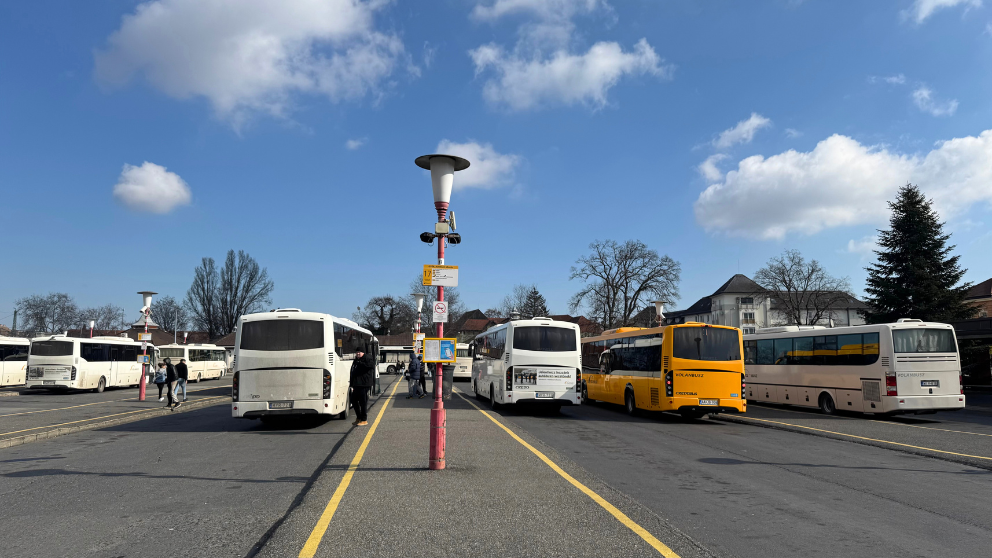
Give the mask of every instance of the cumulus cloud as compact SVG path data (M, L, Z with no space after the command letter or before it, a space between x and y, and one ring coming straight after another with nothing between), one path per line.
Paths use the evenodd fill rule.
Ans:
M723 172L717 167L717 163L729 157L727 154L718 153L710 156L697 167L698 172L709 182L715 182L723 179Z
M901 154L884 148L864 145L847 136L834 135L822 141L810 152L787 151L767 158L757 155L741 160L736 170L729 171L721 183L711 185L701 193L694 205L696 220L708 231L766 239L780 239L791 233L812 234L827 228L863 224L884 224L889 216L887 202L893 198L898 188L908 182L916 184L934 200L936 208L946 219L978 203L992 203L992 129L977 135L943 141L926 154Z
M364 146L368 139L364 138L361 138L359 139L350 139L345 142L345 147L349 150L356 150Z
M239 121L255 111L284 116L295 93L322 95L334 102L380 94L383 84L401 62L409 61L399 37L374 29L373 15L385 2L372 0L156 0L139 4L133 13L123 17L120 27L108 37L106 46L95 53L95 78L106 86L121 86L141 72L150 84L177 100L201 97L208 99L219 116Z
M940 102L935 101L932 90L925 86L922 86L912 92L911 96L914 102L920 110L931 115L936 117L943 116L952 116L956 111L958 107L958 101L954 99L948 101Z
M901 85L906 83L906 78L904 74L898 74L891 76L870 76L867 80L871 83L885 82L885 83L893 85Z
M903 17L914 20L916 24L921 24L938 10L963 5L966 9L981 7L983 1L979 0L915 0L912 6L908 9L902 12Z
M181 205L188 205L191 200L191 192L186 182L175 173L168 171L165 167L145 161L140 167L126 164L113 190L113 196L132 209L160 214L166 214Z
M519 155L509 154L503 154L496 151L490 143L479 143L471 140L466 143L457 143L444 139L438 144L436 152L444 154L455 155L469 160L470 168L458 172L454 184L455 189L472 187L489 188L500 186L510 183L513 179L516 169L523 160Z
M713 145L718 148L724 149L740 143L750 143L757 131L771 125L771 120L753 112L748 119L740 121L733 127L724 131L713 141Z
M525 110L552 104L574 105L579 104L600 108L607 103L607 92L626 76L649 75L666 78L671 76L672 67L665 64L645 39L640 39L632 51L624 52L620 45L614 42L601 42L594 44L585 54L571 54L561 49L546 59L524 58L514 53L508 53L495 44L484 45L470 52L477 75L489 69L493 70L495 77L487 81L483 90L484 98L491 104L515 110Z

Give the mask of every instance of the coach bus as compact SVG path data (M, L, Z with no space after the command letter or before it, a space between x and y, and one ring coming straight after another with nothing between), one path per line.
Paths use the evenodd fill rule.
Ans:
M576 324L539 317L531 319L516 319L495 327L475 337L469 353L473 356L472 371L473 388L478 399L488 399L492 408L497 409L503 405L524 403L544 406L554 411L566 405L575 405L581 402L579 387L581 383L579 329Z
M374 339L370 332L352 321L321 313L305 312L295 309L279 309L271 312L245 315L239 317L235 343L232 416L269 422L277 417L308 415L329 415L343 420L348 417L350 369L358 349L375 354Z
M820 408L826 415L840 410L876 414L917 414L965 408L960 361L953 326L912 319L900 319L895 323L832 328L817 326L793 326L763 329L744 337L749 400Z
M0 336L0 386L21 385L26 383L26 364L30 342L29 339L12 337Z
M179 363L181 359L185 359L187 364L189 382L199 382L203 380L218 379L224 375L227 367L226 360L226 351L220 346L209 344L191 344L187 345L175 344L159 346L160 359L169 358L174 366Z
M142 364L138 361L142 354L141 343L126 337L101 336L90 338L75 338L61 335L32 338L27 361L27 388L64 389L89 389L98 393L109 387L137 386L142 380ZM157 348L148 344L149 364L155 366Z
M456 343L456 361L453 367L453 373L452 377L455 379L466 379L471 380L472 376L472 366L473 360L470 349L470 344L466 343Z
M379 348L378 371L381 374L396 374L401 364L406 368L409 362L413 349L413 345L407 346L384 345Z
M628 414L634 415L640 410L677 412L687 419L702 417L707 414L746 412L741 333L737 328L693 322L653 328L622 328L605 332L600 336L583 339L583 400L588 402L599 401L624 405Z

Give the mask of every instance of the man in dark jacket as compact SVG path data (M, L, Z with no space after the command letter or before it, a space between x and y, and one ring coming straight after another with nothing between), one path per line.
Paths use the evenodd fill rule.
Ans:
M167 375L166 379L168 394L168 400L167 407L173 408L173 410L179 406L179 402L176 400L174 390L175 392L176 383L178 379L178 373L175 366L172 364L171 359L167 358L164 360L167 368Z
M371 354L366 353L364 348L358 348L350 372L351 401L356 413L357 419L353 424L358 427L368 425L367 418L367 413L369 390L373 384L375 363Z
M415 350L410 358L409 369L408 392L407 399L412 399L416 394L420 398L425 397L425 393L420 385L420 379L423 373L423 364L420 360L418 355Z
M178 392L181 388L183 395L181 402L187 402L187 392L188 370L187 364L185 363L185 359L180 359L180 363L176 365L177 377L178 375L177 382L174 394L176 401L179 402Z

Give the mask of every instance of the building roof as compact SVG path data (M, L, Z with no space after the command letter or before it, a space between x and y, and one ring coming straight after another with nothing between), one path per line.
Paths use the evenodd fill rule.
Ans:
M232 332L214 341L214 344L224 347L234 347L235 342L236 338L236 332Z
M159 329L149 329L149 333L152 335L151 344L157 346L161 346L176 343L183 344L183 336ZM143 326L140 328L133 328L126 330L93 330L93 336L108 336L117 337L123 335L134 340L138 340L138 334L144 332ZM209 344L210 340L207 332L203 332L191 331L186 339L186 344ZM89 329L71 329L67 331L69 337L87 338L91 336Z
M743 274L736 274L714 292L711 296L727 293L739 293L746 294L763 292L766 290L754 281Z
M972 300L977 299L992 298L992 278L987 280L973 286L966 294L966 299Z
M376 338L378 339L380 346L413 346L413 333L402 333L404 334L382 335L377 335Z
M463 320L459 328L456 325L455 331L468 333L469 332L481 332L487 329L492 321L492 320L485 318L479 319L471 319Z
M830 309L864 309L868 308L868 305L852 296L846 294L843 296L839 296L827 307ZM771 309L776 310L780 309L783 305L774 294L771 299ZM831 291L831 294L836 294L839 292Z

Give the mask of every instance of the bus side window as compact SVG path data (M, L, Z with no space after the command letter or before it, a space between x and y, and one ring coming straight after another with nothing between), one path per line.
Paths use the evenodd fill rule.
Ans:
M757 341L744 341L745 360L745 364L757 364Z

